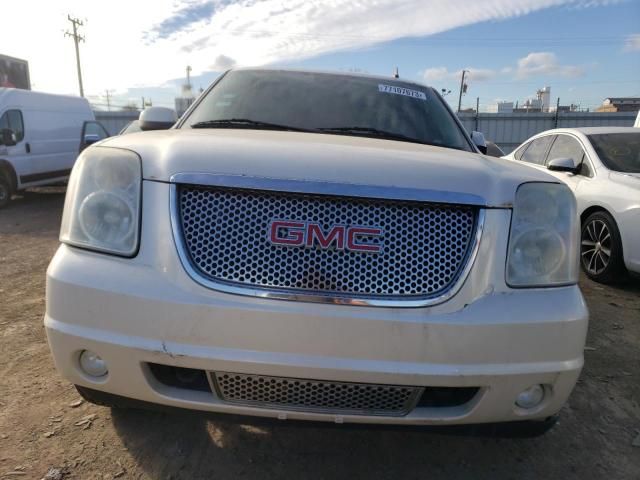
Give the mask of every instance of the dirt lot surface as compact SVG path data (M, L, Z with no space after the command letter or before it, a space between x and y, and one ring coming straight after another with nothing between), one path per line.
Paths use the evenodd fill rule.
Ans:
M585 366L579 384L561 414L561 420L547 435L533 439L505 439L458 436L421 431L358 429L284 423L243 422L195 413L162 413L131 410L115 411L80 402L75 389L56 374L50 357L42 323L44 308L45 269L58 244L57 238L63 200L63 189L42 189L17 199L0 214L0 479L41 479L52 469L48 478L100 479L283 478L423 478L534 479L577 478L640 479L640 345L640 281L614 288L601 286L584 279L580 283L592 314Z

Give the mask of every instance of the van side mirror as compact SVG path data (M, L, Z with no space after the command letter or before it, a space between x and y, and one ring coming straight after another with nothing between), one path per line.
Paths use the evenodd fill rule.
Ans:
M473 142L480 151L481 153L486 154L487 152L487 147L484 135L480 132L476 131L472 131L471 136L471 138Z
M578 167L572 158L564 157L556 158L549 161L547 165L547 169L551 171L557 171L573 173L577 173Z
M17 144L17 139L14 131L13 130L4 128L5 129L1 129L0 138L0 144L2 144L6 146L13 146Z
M165 130L170 128L177 122L177 115L174 109L163 107L149 107L140 114L139 121L139 126L142 131L161 130Z
M85 134L83 140L84 145L85 147L93 144L97 142L101 139L99 135L95 134Z

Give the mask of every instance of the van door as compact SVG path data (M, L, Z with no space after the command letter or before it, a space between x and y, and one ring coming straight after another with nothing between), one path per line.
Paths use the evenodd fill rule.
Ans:
M110 136L102 124L96 121L86 121L83 126L82 137L80 151L93 144Z
M25 136L24 119L21 110L17 109L9 109L0 114L0 129L9 129L14 132L16 140L16 145L10 146L0 146L0 152L1 156L12 164L18 178L19 184L21 176L27 175L32 169L29 156L30 150L30 146Z
M25 109L24 113L26 129L31 153L30 163L32 167L30 174L22 182L31 184L36 182L41 185L62 180L69 175L78 155L83 124L87 117L86 112L80 112L70 109L61 109L39 110Z

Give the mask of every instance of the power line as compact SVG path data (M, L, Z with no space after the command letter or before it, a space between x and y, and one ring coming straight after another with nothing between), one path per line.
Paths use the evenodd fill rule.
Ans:
M84 42L85 40L84 36L78 34L78 27L84 25L83 22L76 18L72 18L69 14L68 17L68 21L70 21L72 25L73 33L66 31L64 35L68 36L73 38L75 46L78 80L79 84L80 96L84 98L84 93L83 86L81 70L79 48L79 42Z

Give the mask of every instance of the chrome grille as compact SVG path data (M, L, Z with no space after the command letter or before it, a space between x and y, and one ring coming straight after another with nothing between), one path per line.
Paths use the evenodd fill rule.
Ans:
M406 415L414 407L422 388L418 387L369 384L335 382L232 373L217 372L212 374L214 386L219 397L226 402L269 408L283 408L295 410L318 411L329 413L339 413L398 416Z
M177 199L183 242L191 263L201 275L213 281L267 289L343 295L351 297L435 297L449 290L466 264L475 228L477 209L473 207L386 200L339 197L229 188L179 185ZM383 236L362 239L370 243L383 242L382 252L374 254L335 249L299 248L272 245L268 239L270 222L275 219L289 219L298 221L317 222L326 231L333 225L377 226L383 230Z

